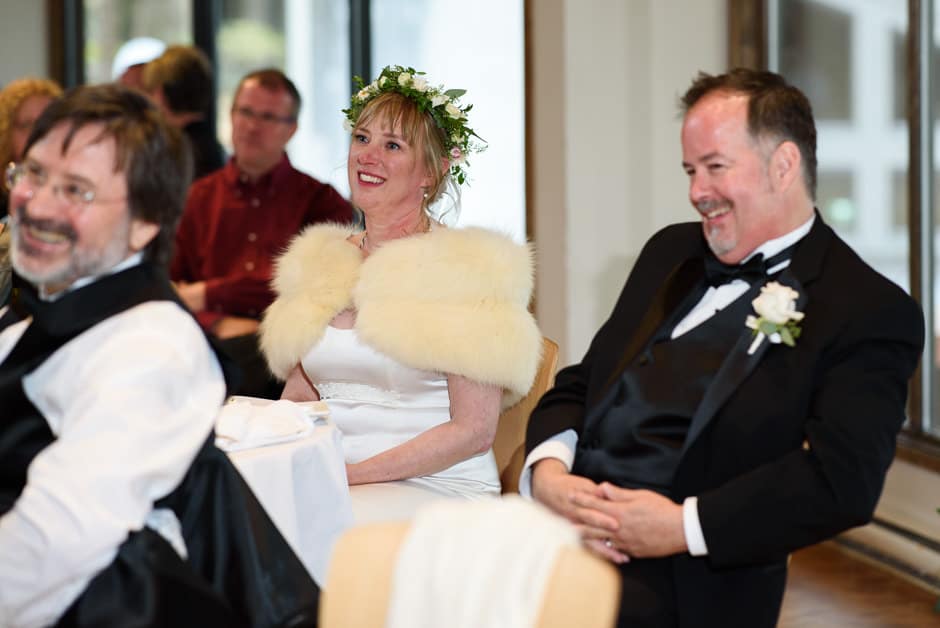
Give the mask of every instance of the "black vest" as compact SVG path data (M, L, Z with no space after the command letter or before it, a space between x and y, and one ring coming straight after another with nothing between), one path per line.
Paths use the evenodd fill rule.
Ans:
M60 620L60 626L152 626L175 625L227 626L315 626L319 590L226 456L213 445L213 433L209 435L180 485L155 505L173 510L180 522L189 557L184 562L160 535L147 528L129 532L114 561L96 576ZM26 482L26 471L32 458L55 440L47 422L23 392L22 379L70 340L108 318L145 302L167 300L179 303L163 269L145 262L69 293L53 303L40 302L31 286L17 280L17 299L0 322L0 330L30 314L32 322L0 367L0 515L13 507ZM229 363L220 355L224 369Z
M709 319L674 340L669 338L676 317L669 319L648 344L630 363L605 397L604 408L589 415L579 441L572 472L598 482L607 481L623 487L649 489L668 496L691 420L719 368L745 329L743 324L751 310L751 301L762 284L758 284Z

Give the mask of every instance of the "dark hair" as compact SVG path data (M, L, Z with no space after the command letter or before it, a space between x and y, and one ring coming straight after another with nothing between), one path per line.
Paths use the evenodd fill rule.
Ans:
M769 137L794 142L800 151L804 170L804 180L811 198L815 200L817 181L817 160L816 153L817 135L811 106L809 101L799 89L791 85L780 75L772 72L738 68L721 75L709 75L701 71L681 99L681 110L685 115L701 99L708 94L720 91L741 93L748 96L748 130L753 138Z
M270 91L279 91L283 90L287 92L293 103L291 115L295 120L299 113L302 102L301 95L292 81L282 72L275 68L266 68L254 71L246 75L240 80L235 92L233 99L234 103L245 82L249 80L256 80L261 86Z
M151 92L158 88L162 88L164 99L169 109L175 113L207 113L211 106L213 95L213 77L211 65L205 54L196 47L190 46L173 45L168 47L159 57L146 64L142 77L142 83L145 90Z
M99 139L113 138L116 144L115 173L124 172L126 179L130 217L159 225L160 230L145 250L146 257L160 264L166 264L170 257L176 226L181 215L192 174L192 158L181 132L169 125L157 107L144 94L118 84L73 87L61 98L51 103L38 119L26 143L25 151L56 127L65 123L69 128L61 149L64 155L78 130L89 125L102 125Z

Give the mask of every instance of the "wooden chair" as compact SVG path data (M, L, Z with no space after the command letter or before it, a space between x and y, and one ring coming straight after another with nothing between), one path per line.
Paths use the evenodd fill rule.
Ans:
M395 522L364 525L353 528L346 532L335 545L326 583L321 593L319 619L321 628L380 628L384 626L390 601L392 581L398 550L408 531L408 522ZM611 565L580 547L565 547L560 552L547 583L536 628L564 628L572 626L583 628L611 628L615 625L620 593L619 574ZM500 565L494 564L492 570L494 579L499 577Z
M558 344L547 338L543 338L542 358L536 377L528 394L513 406L503 411L500 417L493 447L502 486L502 493L517 493L519 477L523 467L525 456L525 435L529 416L540 398L553 385L558 356Z

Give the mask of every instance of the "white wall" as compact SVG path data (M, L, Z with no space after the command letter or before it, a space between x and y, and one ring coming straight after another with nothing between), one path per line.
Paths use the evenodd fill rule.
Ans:
M533 198L534 232L536 242L538 299L536 313L544 333L559 342L563 365L580 358L598 327L606 318L643 243L657 229L674 221L695 219L686 199L686 181L682 169L676 101L698 71L720 72L726 68L726 1L666 2L652 0L541 0L530 3L531 82Z
M2 4L2 18L0 18L0 86L5 85L14 79L26 76L48 77L45 3L34 0L5 0Z

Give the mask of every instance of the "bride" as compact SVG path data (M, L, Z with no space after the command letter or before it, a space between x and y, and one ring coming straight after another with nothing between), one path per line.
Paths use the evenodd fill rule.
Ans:
M385 67L377 80L354 94L346 115L352 134L347 169L353 202L364 214L366 229L360 232L339 225L311 226L296 238L278 262L274 285L278 297L261 322L262 348L274 374L287 381L281 398L297 401L327 400L333 421L342 433L355 522L408 518L422 503L444 497L473 498L499 494L500 484L491 448L500 411L526 394L535 376L541 344L540 332L527 309L532 287L531 253L500 234L477 228L449 229L433 218L428 208L448 189L456 190L465 181L466 155L480 147L466 121L470 106L461 107L457 100L463 91L429 86L423 75L410 68Z

